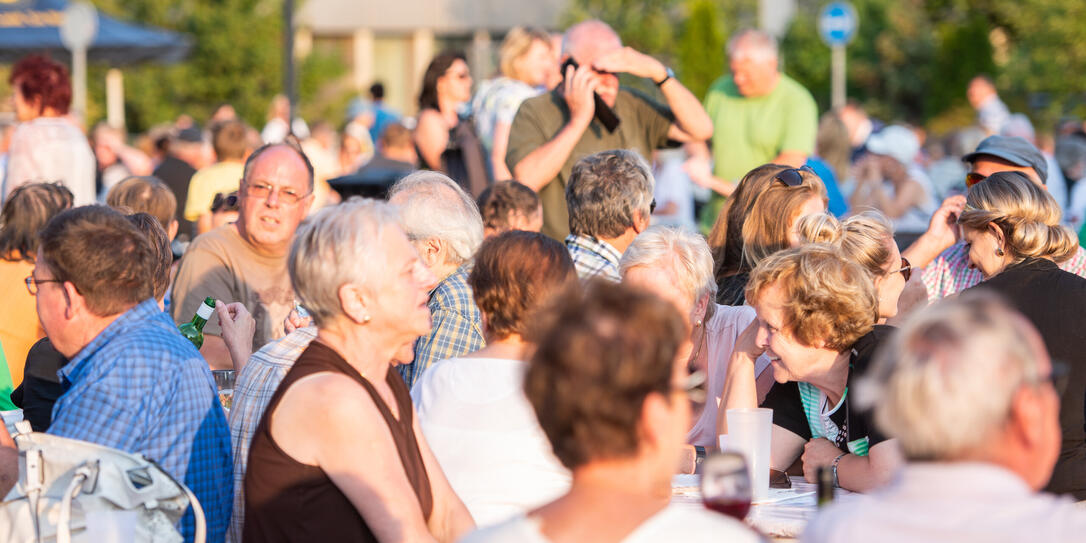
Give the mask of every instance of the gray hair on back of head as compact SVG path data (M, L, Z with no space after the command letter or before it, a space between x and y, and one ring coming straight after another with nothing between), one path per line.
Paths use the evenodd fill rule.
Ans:
M985 445L985 441L1005 423L1016 390L1024 383L1038 378L1037 358L1027 332L1030 323L989 293L966 293L956 298L946 299L911 316L877 355L874 364L856 388L858 404L863 408L873 407L877 426L891 437L897 438L906 457L913 461L954 460Z
M705 295L709 295L711 300L715 300L717 286L713 272L714 263L711 252L704 237L698 234L674 227L666 226L653 226L637 236L624 253L619 264L620 273L624 276L628 270L637 267L651 267L665 269L678 287L688 294L695 303Z
M458 265L471 259L483 241L483 222L476 203L455 181L442 173L430 171L417 171L401 179L389 191L389 202L398 206L402 225L409 238L414 241L433 239L441 239L449 244L454 264Z
M635 212L648 219L650 211L650 203L653 197L654 179L651 169L643 157L634 151L622 150L611 150L597 153L581 159L573 167L566 190L566 200L569 212L569 226L571 233L599 238L617 238L634 224Z
M296 296L319 327L342 314L338 290L343 284L352 283L371 287L374 277L385 271L387 256L383 255L380 240L384 229L390 226L399 229L396 207L380 201L354 197L338 205L323 208L299 228L292 243L288 261L288 269Z
M745 29L736 33L728 40L726 49L729 59L734 59L742 52L744 56L763 59L778 58L779 53L777 40L767 33L754 29Z

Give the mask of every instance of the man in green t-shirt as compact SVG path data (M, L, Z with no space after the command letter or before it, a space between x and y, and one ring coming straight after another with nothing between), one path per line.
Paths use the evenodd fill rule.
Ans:
M714 179L703 183L714 189L713 199L702 212L702 228L711 228L727 195L748 171L765 163L777 163L799 168L813 151L817 127L817 107L810 93L797 82L780 72L777 45L771 36L757 30L745 30L733 36L727 45L731 74L720 78L711 85L703 103L713 123L712 157L714 161Z
M652 151L670 142L706 141L712 134L712 123L696 97L674 78L672 71L656 59L624 46L618 36L609 26L599 21L587 21L573 26L563 35L563 60L572 59L580 66L565 68L563 82L552 92L526 100L520 107L511 128L505 161L515 179L538 192L543 206L544 222L542 232L558 240L564 239L569 232L565 189L573 164L584 157L601 151L619 149L634 150L650 161ZM619 87L617 72L653 80L665 99L666 107L639 94ZM595 118L594 91L621 121L613 130L609 130Z

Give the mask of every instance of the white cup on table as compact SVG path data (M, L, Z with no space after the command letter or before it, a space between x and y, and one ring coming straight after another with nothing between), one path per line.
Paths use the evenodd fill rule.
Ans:
M769 494L769 470L772 424L772 408L733 408L726 411L729 434L719 437L723 450L729 450L741 453L746 458L751 477L753 501L765 500Z

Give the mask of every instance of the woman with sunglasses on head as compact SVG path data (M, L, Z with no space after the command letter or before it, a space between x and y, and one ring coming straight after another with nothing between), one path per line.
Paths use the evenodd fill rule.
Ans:
M881 315L880 292L871 272L838 243L813 243L778 252L766 258L753 270L746 291L747 299L756 310L757 319L739 338L728 367L719 423L721 435L727 433L726 409L758 407L759 403L754 368L759 357L769 357L775 382L760 405L774 410L770 468L785 471L799 459L807 482L815 482L820 466L832 469L835 485L854 491L868 491L887 481L902 459L895 442L877 432L868 412L858 409L849 390L867 368L879 344L888 336L889 327L875 327ZM902 274L896 267L879 269L891 283L904 284L892 276Z
M422 81L422 89L418 98L419 111L414 137L422 164L426 168L447 174L476 198L489 184L490 177L484 149L476 133L473 121L469 116L461 116L462 107L471 101L472 77L463 52L446 51L436 56L428 66Z
M740 182L735 192L720 215L708 240L713 252L716 267L715 274L718 286L717 303L728 305L743 305L745 288L751 270L762 259L776 251L798 244L794 228L797 220L805 215L825 212L828 199L823 183L809 167L794 169L774 164L766 164L750 171Z
M645 289L673 303L687 320L691 341L684 346L682 355L691 373L698 372L702 379L701 398L694 398L692 426L687 435L687 452L680 467L681 472L692 473L697 462L705 457L706 451L717 448L717 417L727 365L738 336L754 320L754 310L745 306L734 307L715 304L716 285L712 275L713 262L708 246L700 235L676 228L659 226L650 228L638 236L623 254L618 267L625 284Z
M1046 491L1072 494L1078 500L1086 499L1086 436L1084 432L1084 401L1086 397L1086 357L1083 353L1086 337L1086 279L1060 269L1057 264L1071 258L1078 249L1077 240L1070 230L1060 224L1061 210L1050 194L1019 172L998 172L969 188L965 208L958 220L967 247L970 265L981 272L985 281L970 289L986 289L1000 294L1038 329L1053 360L1066 362L1070 366L1067 385L1061 396L1060 419L1063 436L1062 451Z

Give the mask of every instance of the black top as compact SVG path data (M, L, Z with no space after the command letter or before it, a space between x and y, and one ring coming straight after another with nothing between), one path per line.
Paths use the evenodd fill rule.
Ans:
M174 217L179 221L179 233L191 236L195 234L194 226L192 222L186 220L183 213L191 179L197 171L185 161L168 154L153 172L154 176L162 180L167 187L174 193L177 203L177 210Z
M355 173L334 178L328 180L329 185L345 199L355 195L367 198L386 199L388 190L398 181L415 170L415 165L406 162L390 159L382 155L378 154L365 164Z
M1067 387L1061 394L1060 420L1063 439L1060 457L1047 490L1062 493L1072 493L1079 501L1086 498L1086 369L1086 279L1062 270L1054 263L1046 259L1031 258L1011 266L992 278L968 290L986 290L998 293L1015 309L1023 314L1038 329L1052 360L1069 364Z
M395 418L369 381L348 364L337 352L315 340L300 356L283 380L270 400L253 437L244 484L246 508L243 535L243 542L377 542L376 538L356 508L320 467L300 463L282 451L271 436L269 421L286 391L297 381L312 374L323 372L340 373L358 382L369 395L381 414L393 439L406 476L416 495L423 517L429 519L433 504L430 482L413 429L413 410L408 390L399 374L390 368L385 378L397 403L399 421ZM365 465L366 457L358 457L359 465Z
M871 412L851 406L855 381L866 372L879 346L886 342L892 333L896 331L895 327L884 325L876 325L871 331L860 338L853 346L847 383L849 392L845 397L844 405L830 415L830 419L842 430L839 434L835 445L844 452L848 452L847 443L867 437L869 448L888 439L875 428ZM775 383L761 406L773 409L773 424L789 431L809 441L812 436L797 382Z
M51 424L52 410L57 400L65 391L56 373L70 361L53 347L48 338L43 338L34 344L28 353L25 365L23 382L12 394L13 402L22 409L24 417L36 432L45 432Z

